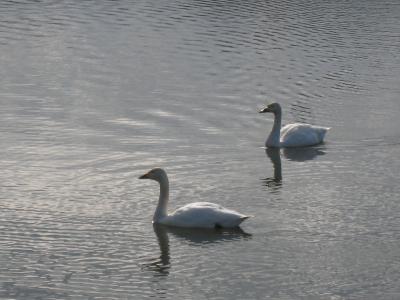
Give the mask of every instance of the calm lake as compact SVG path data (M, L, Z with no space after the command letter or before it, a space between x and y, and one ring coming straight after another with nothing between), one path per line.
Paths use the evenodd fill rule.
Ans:
M400 4L397 0L311 1L302 0L226 1L190 0L50 1L4 1L0 2L0 299L197 299L400 299ZM221 231L187 230L152 226L151 220L157 203L159 190L156 182L136 179L153 167L165 167L170 179L170 209L195 201L214 202L252 216L239 230ZM273 124L273 115L257 112L271 102L279 102L283 110L283 123L300 122L331 127L324 144L309 148L274 151L266 151L263 146Z

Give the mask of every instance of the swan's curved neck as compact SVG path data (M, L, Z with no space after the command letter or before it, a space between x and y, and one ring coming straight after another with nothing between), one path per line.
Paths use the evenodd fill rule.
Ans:
M161 219L167 216L167 206L169 198L169 184L168 177L166 176L162 176L158 181L160 185L160 190L159 201L155 212L153 217L153 221L154 223L158 223Z
M281 119L281 111L278 111L274 113L274 117L275 116L273 127L269 136L267 140L266 141L266 147L280 147L280 139Z

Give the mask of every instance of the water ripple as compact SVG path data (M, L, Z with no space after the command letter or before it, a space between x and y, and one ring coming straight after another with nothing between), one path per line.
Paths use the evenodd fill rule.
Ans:
M399 207L397 202L399 163L398 107L399 81L399 5L388 0L366 4L360 1L168 1L105 1L2 1L0 27L1 68L0 115L1 148L0 201L1 256L0 297L22 299L96 298L100 299L147 298L249 299L396 298L398 290ZM151 220L158 198L158 185L135 179L156 165L168 169L171 186L171 209L193 201L212 201L255 216L243 225L244 232L210 232L173 229L153 231ZM282 103L284 123L297 121L332 127L325 144L307 149L284 149L267 153L262 147L272 125L272 117L258 115L257 107L276 101Z

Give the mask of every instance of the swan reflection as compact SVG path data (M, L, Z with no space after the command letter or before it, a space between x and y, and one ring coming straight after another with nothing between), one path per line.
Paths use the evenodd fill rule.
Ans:
M154 224L153 227L156 234L160 243L166 238L160 239L160 235L166 235L169 233L178 238L179 239L183 239L188 242L195 245L198 244L209 244L219 242L224 242L238 240L251 237L251 234L244 232L240 227L232 228L205 229L197 228L168 227L164 225L158 224ZM161 243L160 248L161 250Z
M274 172L273 176L263 179L264 184L275 192L281 188L282 184L282 173L281 150L285 159L290 161L301 162L312 160L321 155L325 155L324 147L318 146L320 147L313 147L291 148L286 148L282 149L278 148L266 148L266 153L273 165Z
M324 147L318 146L320 147L292 148L284 148L283 150L283 154L285 158L291 161L303 162L306 161L315 159L316 157L321 155L325 155Z
M282 170L280 153L280 149L278 148L266 148L266 153L273 165L274 173L273 177L268 177L264 179L263 180L266 186L270 187L271 188L275 191L279 190L282 185Z
M199 229L187 228L171 227L160 224L153 224L153 228L158 241L160 252L160 256L148 263L144 264L144 268L155 272L155 275L161 276L165 276L169 274L169 269L171 268L169 234L172 234L173 236L188 242L192 245L202 245L215 243L241 240L250 238L251 234L245 232L239 227L231 229L222 228L220 229Z
M165 276L169 274L170 264L169 242L169 238L166 230L163 225L153 224L153 228L159 245L160 251L160 256L152 260L151 262L144 264L144 268L150 270L155 271L155 274L158 275Z

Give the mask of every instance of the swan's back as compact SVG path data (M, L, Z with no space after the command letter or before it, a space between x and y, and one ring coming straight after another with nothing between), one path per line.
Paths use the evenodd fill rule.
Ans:
M173 226L199 228L214 228L218 227L231 228L236 227L248 217L235 211L223 207L217 204L206 202L198 202L185 205L163 219L161 223Z
M283 127L280 132L281 136L280 137L280 142L281 146L286 147L297 147L310 146L322 143L326 133L330 128L324 127L311 125L307 124L297 123L292 123L294 124L289 124Z

